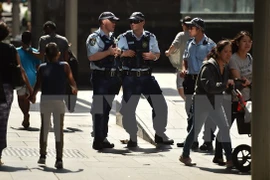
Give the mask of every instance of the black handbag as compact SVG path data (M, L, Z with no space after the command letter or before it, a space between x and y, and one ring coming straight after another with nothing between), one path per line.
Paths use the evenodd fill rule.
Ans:
M14 46L12 45L10 45L11 47L12 56L11 61L9 65L10 70L11 74L11 80L12 80L11 84L14 90L15 89L19 88L25 85L25 83L23 79L20 65L17 62L17 57L16 59L17 52Z

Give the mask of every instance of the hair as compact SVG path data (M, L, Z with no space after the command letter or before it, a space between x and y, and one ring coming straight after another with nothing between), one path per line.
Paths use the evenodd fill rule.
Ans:
M232 45L232 44L231 40L227 39L219 41L215 47L213 48L212 49L210 52L207 56L207 60L210 60L208 59L212 58L216 60L218 57L218 53L219 53L228 45Z
M187 25L186 22L188 22L192 20L193 19L189 16L186 16L181 20L183 24Z
M237 52L239 48L238 45L241 40L244 36L246 36L250 37L251 40L252 38L251 34L247 31L240 31L234 38L232 41L232 53L233 53Z
M9 29L5 22L0 22L0 41L3 41L9 34Z
M52 42L51 42L47 44L45 48L45 54L49 61L50 59L50 61L58 55L59 51L59 49L56 43Z
M27 31L25 31L24 33L23 31L22 38L22 42L25 44L29 45L31 42L31 36L32 36L31 32Z

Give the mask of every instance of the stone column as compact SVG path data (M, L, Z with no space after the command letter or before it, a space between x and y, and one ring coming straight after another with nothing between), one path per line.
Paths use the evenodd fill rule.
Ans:
M31 23L32 29L31 27L32 37L32 43L33 47L38 47L38 41L40 36L43 35L43 31L44 17L44 9L48 6L45 6L44 0L32 0L31 3Z
M12 37L14 38L18 35L20 34L20 24L21 26L20 17L20 1L18 0L13 0L12 7Z
M270 21L269 23L270 15L270 0L255 1L254 24L254 34L253 40L254 42L253 47L254 52L253 75L252 98L253 103L252 110L252 174L252 180L257 180L270 179L270 118L270 80L269 76L270 64L270 42L269 44L270 36Z
M78 1L76 0L66 0L65 13L65 34L70 43L72 44L71 49L75 56L77 56L77 40L78 34L77 36L78 22Z

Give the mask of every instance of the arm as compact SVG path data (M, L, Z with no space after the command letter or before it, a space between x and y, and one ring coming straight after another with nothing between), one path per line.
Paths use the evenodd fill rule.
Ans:
M155 61L159 59L160 55L160 51L157 40L155 36L156 35L151 34L150 36L149 47L150 47L149 52L145 53L142 54L144 60L151 60Z
M175 51L175 50L180 48L181 37L183 36L183 32L182 34L181 32L177 34L174 40L168 50L165 52L166 56L170 56L171 53Z
M24 69L21 64L19 55L16 50L16 57L17 63L20 67L22 75L22 77L26 85L26 86L30 93L31 94L33 90L29 82L28 78Z
M227 86L227 82L216 82L215 79L216 74L212 72L214 72L216 71L214 66L210 64L203 66L200 73L199 80L205 91L210 94L219 94L226 90Z
M37 80L35 84L33 92L30 98L31 102L34 103L35 103L36 99L36 95L40 89L42 81L41 79L40 66L37 71Z
M69 64L65 64L64 66L67 78L72 89L72 93L76 95L78 91L77 86L72 74Z

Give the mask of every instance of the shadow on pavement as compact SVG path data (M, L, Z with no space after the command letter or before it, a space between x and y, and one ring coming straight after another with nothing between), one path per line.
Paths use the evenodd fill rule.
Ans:
M13 127L11 126L10 128L15 130L19 130L30 131L39 131L39 128L33 127L26 128L22 127L17 127L19 128Z
M217 169L211 168L201 167L197 166L198 168L204 171L212 172L215 173L224 174L228 174L243 175L248 175L252 174L250 172L244 173L239 172L237 169L226 169L225 165L224 168L225 169Z
M39 128L31 127L27 128L21 127L11 127L13 126L9 127L14 130L27 131L37 131L41 130ZM68 127L65 129L63 129L63 132L66 133L72 133L79 132L83 132L81 129L77 128ZM54 132L54 129L52 128L48 131L50 132Z
M30 169L35 169L40 170L46 172L61 173L78 173L84 171L84 169L79 169L75 171L73 171L68 169L62 168L64 169L56 169L54 168L41 165L37 168L32 168Z
M0 172L10 172L23 171L30 170L26 167L17 167L2 165L4 166L0 166Z

